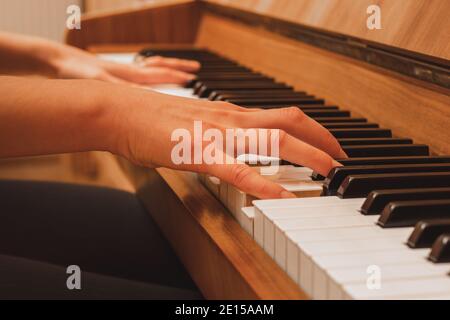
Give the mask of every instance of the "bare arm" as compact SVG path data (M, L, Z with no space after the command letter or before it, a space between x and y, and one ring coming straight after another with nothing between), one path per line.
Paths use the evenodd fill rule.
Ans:
M242 190L261 198L293 197L279 185L264 178L248 166L238 163L230 164L184 163L176 164L173 160L172 151L177 142L172 140L172 134L178 129L182 129L194 136L194 121L202 121L204 129L215 128L225 136L226 129L244 128L269 129L280 129L279 150L282 158L314 169L325 176L333 167L340 165L333 158L341 158L345 155L336 139L319 124L294 107L272 110L249 110L224 102L215 102L173 97L127 86L92 80L46 80L11 77L0 77L0 152L0 157L7 157L96 150L108 151L126 158L139 165L153 167L161 166L184 170L208 173L235 185ZM190 141L189 151L194 142Z
M38 74L54 78L87 79L93 79L116 83L122 83L146 85L150 84L169 83L183 84L195 76L190 73L196 71L201 66L194 61L156 57L152 57L145 60L139 65L127 65L101 60L94 55L80 49L40 38L8 33L0 32L0 74L20 75L25 74Z

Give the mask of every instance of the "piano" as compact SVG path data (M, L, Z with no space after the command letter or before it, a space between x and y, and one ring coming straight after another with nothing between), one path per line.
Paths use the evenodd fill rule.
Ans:
M349 158L339 160L343 165L323 177L309 169L278 159L279 171L269 174L263 164L264 157L246 155L240 159L295 194L299 198L259 200L214 177L162 168L152 169L137 167L120 158L115 159L153 218L158 224L205 297L214 299L450 299L450 70L449 23L445 13L450 11L450 3L443 1L386 1L380 4L383 26L382 30L368 30L365 23L369 1L310 1L306 0L250 1L225 0L195 1L176 1L83 18L81 30L67 32L67 42L103 55L107 58L125 57L130 61L156 55L199 60L203 66L195 79L182 88L164 87L152 89L169 94L234 103L247 108L276 108L296 106L327 128L339 141Z

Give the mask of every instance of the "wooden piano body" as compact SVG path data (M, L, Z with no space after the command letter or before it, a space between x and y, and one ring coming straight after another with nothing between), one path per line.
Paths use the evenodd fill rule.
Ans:
M416 142L428 144L436 154L450 153L450 22L447 18L450 11L450 2L437 0L354 1L350 0L227 0L195 1L175 0L160 4L84 17L81 30L68 31L67 43L96 52L133 52L148 46L181 48L191 46L206 48L303 90L325 98L330 102L392 129L396 135L413 137ZM139 168L122 159L118 159L123 174L129 179L150 213L157 222L206 298L215 299L303 299L308 298L278 266L245 232L218 201L197 180L193 174L161 168L153 169ZM366 25L366 8L374 2L380 6L382 17L382 30L369 30Z

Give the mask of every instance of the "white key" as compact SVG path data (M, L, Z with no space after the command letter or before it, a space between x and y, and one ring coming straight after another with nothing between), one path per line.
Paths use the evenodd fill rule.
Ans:
M220 181L218 178L206 175L204 179L204 183L205 185L211 193L213 193L218 199L220 195Z
M240 214L239 214L237 219L245 231L252 237L253 237L253 229L254 211L254 207L244 207L240 210Z
M302 243L299 260L299 283L304 290L314 298L321 299L327 298L327 290L326 292L328 278L327 274L323 273L321 269L316 267L315 262L315 258L319 256L331 255L340 258L343 254L359 252L375 252L400 251L405 250L405 246L402 242L404 239L404 235L393 235L389 236L383 235L378 235L378 237L363 239L341 240L321 242Z
M383 282L381 288L377 290L369 289L366 284L351 285L344 287L347 293L345 298L354 299L419 299L422 297L438 294L448 294L450 291L450 277L446 276L436 276L436 277L416 279L412 279L393 281L389 281Z
M325 284L323 286L327 288L328 292L327 297L330 299L342 299L345 295L341 287L331 278L328 275L331 270L346 269L362 267L366 270L369 266L376 265L374 266L396 265L422 263L429 252L428 249L409 250L405 245L404 249L368 252L363 252L343 254L326 255L314 257L314 269L308 271L314 275L309 279L314 279L315 285L320 287L317 282L325 279ZM308 270L300 270L299 284L310 281L306 277Z
M417 261L412 263L408 263L396 265L377 265L380 271L380 281L381 287L386 281L416 279L427 277L445 276L450 270L450 263L438 264L434 264L424 259L421 261ZM326 298L334 299L346 295L344 287L350 285L366 285L369 278L366 266L361 266L359 267L332 269L327 271L330 278L331 278L330 283L325 284L328 293Z
M348 204L342 203L341 205L323 206L318 207L313 205L309 206L304 206L301 208L283 208L282 210L277 208L267 209L263 214L263 237L264 248L271 257L275 257L275 232L274 221L277 221L285 219L290 219L314 217L346 216L353 215L357 215L353 212L356 204L352 203ZM359 202L356 206L360 207Z
M357 199L346 199L344 200L334 196L332 197L320 197L302 198L288 199L266 200L256 200L252 202L255 208L254 229L254 237L256 242L262 246L263 246L264 214L263 212L270 208L279 208L280 212L284 208L296 208L300 209L305 206L314 206L330 205L338 203L343 203L342 200L346 203L352 203L350 202L360 203L361 200Z
M361 226L363 227L337 228L304 230L296 230L286 232L287 240L287 247L285 253L278 245L276 248L276 256L280 259L285 259L286 270L291 277L298 283L299 270L300 248L303 244L312 242L317 243L321 243L333 240L342 240L376 238L382 235L382 229L372 226ZM411 232L409 228L389 229L390 235L397 235L406 239L407 235Z

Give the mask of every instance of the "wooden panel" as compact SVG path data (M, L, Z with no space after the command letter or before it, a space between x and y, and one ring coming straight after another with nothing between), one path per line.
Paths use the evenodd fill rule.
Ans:
M297 286L278 266L246 233L220 203L199 183L194 174L161 168L156 170L137 167L124 160L118 160L134 184L138 195L174 249L195 282L207 299L307 299L306 295L300 291Z
M92 45L111 43L183 43L188 44L193 42L197 31L200 12L200 8L198 3L194 1L184 0L174 0L167 3L161 4L141 6L137 8L120 10L98 14L88 14L83 17L81 24L81 30L69 30L66 35L66 43L82 48L86 48Z
M448 17L450 10L450 1L434 0L351 0L206 0L210 2L238 8L285 20L351 36L438 57L450 60L450 21ZM369 30L366 26L366 20L368 16L366 12L367 7L372 4L376 4L380 6L382 14L382 30Z
M428 143L436 153L450 154L450 129L450 94L449 90L410 79L343 56L285 38L275 34L212 15L205 15L199 30L197 45L207 47L224 55L294 86L326 99L330 103L336 104L345 109L349 109L393 130L396 135L413 137L418 143Z

